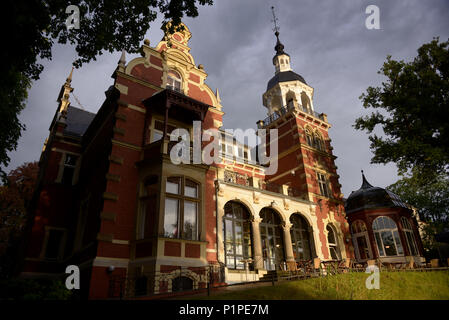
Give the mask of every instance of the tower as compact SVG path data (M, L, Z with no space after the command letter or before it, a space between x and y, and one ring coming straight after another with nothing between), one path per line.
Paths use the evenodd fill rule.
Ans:
M320 230L323 256L330 259L339 257L332 257L332 251L325 247L326 239L330 232L328 228L334 228L338 239L348 239L349 230L344 215L344 209L336 167L334 162L336 158L332 153L331 139L329 137L328 131L331 126L328 122L326 114L316 112L313 103L314 89L306 83L305 79L291 68L291 58L284 50L284 46L279 39L279 29L276 24L277 20L274 16L276 41L275 54L272 61L275 68L275 74L268 82L266 91L263 95L263 104L267 109L268 117L258 122L258 129L278 129L278 171L267 178L268 183L289 186L289 195L311 201L315 204L315 212ZM345 243L339 243L340 248L348 247L348 241L344 240Z

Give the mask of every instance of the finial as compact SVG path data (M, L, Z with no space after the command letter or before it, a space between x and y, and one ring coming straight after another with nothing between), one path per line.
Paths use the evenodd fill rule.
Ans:
M364 174L364 172L365 171L361 170L362 176L362 184L361 189L373 188L373 187L367 180Z
M284 45L280 42L279 37L279 31L280 29L278 25L277 24L278 20L276 17L275 13L274 6L271 7L272 10L273 18L272 22L274 23L274 27L273 31L275 31L275 35L277 39L275 50L277 54L277 55L284 54L283 48L284 50Z
M66 78L66 83L71 83L72 79L72 76L74 68L73 65L70 73L67 79Z
M272 22L274 23L274 27L273 31L275 31L275 35L278 36L279 34L279 27L277 26L277 22L278 20L275 15L275 13L274 6L271 7L272 10L273 18Z
M126 63L126 53L124 49L122 49L122 51L120 59L118 63L119 65L124 67Z

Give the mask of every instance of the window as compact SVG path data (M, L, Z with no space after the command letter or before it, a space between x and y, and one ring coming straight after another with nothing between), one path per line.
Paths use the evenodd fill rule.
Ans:
M376 242L379 254L379 256L392 256L403 255L403 250L401 242L399 236L397 227L395 222L391 218L384 216L380 216L374 220L373 225L373 229Z
M191 240L198 240L199 236L198 227L199 195L199 185L191 180L181 177L169 177L166 181L166 191L164 221L164 237L177 238Z
M418 248L416 242L416 241L412 227L409 220L407 218L403 217L401 219L402 229L405 235L410 255L416 256L419 255Z
M152 136L150 142L151 143L152 143L161 139L162 139L164 130L164 122L159 120L155 120L154 123L154 127L152 131ZM167 133L169 136L171 132L176 129L176 127L172 125L168 124L167 127Z
M182 92L181 89L182 89L181 82L182 84L182 79L178 72L174 71L170 71L168 72L167 81L167 88L178 92Z
M324 174L318 173L317 174L318 182L320 190L321 195L326 197L330 197L330 191L329 189L327 180Z
M308 145L313 147L314 145L312 135L309 130L306 130L306 141Z
M76 167L76 162L77 164L78 157L70 154L65 154L65 158L64 162L63 173L61 182L66 185L72 185L73 183L73 179Z
M58 260L62 257L63 253L63 248L65 237L65 229L49 228L47 231L47 235L45 247L44 258L48 260Z
M293 225L290 230L291 237L292 241L293 253L296 261L306 260L310 260L312 258L311 247L311 241L308 224L304 218L297 214L293 214L290 218L290 221Z
M281 226L281 221L279 215L273 210L269 208L265 208L260 211L260 216L262 220L260 224L260 228L262 247L262 253L264 264L265 270L274 270L279 269L285 260L284 256L283 233Z
M241 204L236 202L228 202L224 208L225 213L223 226L224 230L223 234L225 237L224 242L225 246L226 266L231 269L244 269L245 267L243 260L252 258L251 224L249 219L250 217L249 213L245 207Z
M328 239L329 251L333 260L340 260L340 252L338 248L336 234L333 227L329 225L326 228L326 229L328 233Z
M363 221L357 220L351 224L351 230L356 257L359 260L366 260L371 258L370 248L369 244L369 240L366 226Z
M319 149L320 150L324 151L324 143L320 136L319 135L315 135L314 140L314 144L315 148Z
M178 277L172 280L172 292L175 292L189 290L193 290L193 280L187 277L183 276L178 276Z
M140 217L137 230L137 239L145 239L154 236L155 232L155 227L157 219L158 210L157 209L157 200L159 185L157 176L151 176L144 180L143 186L143 190L141 194L140 203Z
M238 150L238 156L239 158L243 158L244 156L243 147L240 147L239 145Z

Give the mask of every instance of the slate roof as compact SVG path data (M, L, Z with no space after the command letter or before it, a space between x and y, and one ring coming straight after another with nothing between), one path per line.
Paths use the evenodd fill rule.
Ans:
M410 206L401 200L399 196L388 190L379 187L375 187L370 184L366 179L362 172L362 177L363 181L360 189L351 193L345 202L345 210L347 214L365 209L370 209L390 207L400 207L410 209Z
M67 126L64 131L64 134L77 137L82 137L83 135L94 118L96 114L80 109L75 107L69 106L67 110L67 117L66 122Z
M270 79L267 86L267 91L273 87L278 83L283 82L298 80L305 84L306 84L306 82L303 77L292 71L283 71L285 72L280 72Z

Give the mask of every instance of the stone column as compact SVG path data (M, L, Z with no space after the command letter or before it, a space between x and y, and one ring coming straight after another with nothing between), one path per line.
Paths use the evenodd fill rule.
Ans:
M256 219L256 217L252 219L252 221L253 241L254 253L254 268L257 269L263 269L263 262L262 253L261 238L259 225L262 219L258 217Z
M284 247L287 265L289 270L296 270L296 263L294 257L292 243L291 238L290 229L293 225L290 223L285 223L282 225L284 236Z

